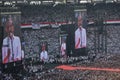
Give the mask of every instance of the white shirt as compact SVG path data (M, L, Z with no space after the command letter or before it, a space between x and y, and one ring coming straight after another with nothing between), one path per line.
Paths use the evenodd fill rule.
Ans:
M61 54L64 55L65 53L66 47L66 43L62 43L61 46Z
M40 59L44 61L44 60L48 60L48 55L47 51L42 51L40 54Z
M3 41L2 54L2 62L5 63L11 62L19 60L21 60L21 45L20 38L17 36L13 36L13 38L11 39L8 37L6 37ZM9 58L7 58L8 52L8 47L10 50L10 54ZM13 45L13 49L12 47ZM7 60L6 61L6 59L7 59Z
M75 49L77 49L81 48L86 47L86 30L83 28L82 27L80 31L79 27L75 32Z

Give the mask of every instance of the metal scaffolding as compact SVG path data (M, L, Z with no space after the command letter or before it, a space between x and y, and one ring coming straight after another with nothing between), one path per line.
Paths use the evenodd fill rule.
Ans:
M102 25L102 26L97 25L93 24L95 25L91 25L86 28L87 32L87 35L89 39L88 48L88 53L92 53L91 52L96 54L97 53L107 53L107 32L106 28L107 30L106 25Z

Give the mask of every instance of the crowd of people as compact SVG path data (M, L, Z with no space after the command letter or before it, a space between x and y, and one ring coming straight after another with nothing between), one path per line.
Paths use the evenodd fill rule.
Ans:
M87 15L90 21L91 20L98 20L98 22L100 18L103 18L105 20L119 20L120 19L120 15L119 11L120 11L119 5L115 4L117 5L113 4L105 4L107 5L103 4L99 4L97 5L93 5L86 7L88 8L88 12ZM93 9L94 9L94 10L93 11Z
M108 52L104 54L105 53L95 53L93 47L95 43L94 41L96 37L93 31L88 31L89 29L86 31L87 37L87 42L88 43L84 46L91 51L88 52L88 56L84 57L84 56L76 57L70 56L72 57L67 56L65 57L61 57L57 56L60 55L60 40L59 42L60 34L60 28L54 28L56 29L51 28L47 28L47 29L44 28L35 30L33 29L22 29L22 39L21 39L24 44L21 45L24 47L25 56L24 59L24 67L23 72L15 74L7 73L3 73L1 72L2 70L0 69L0 79L5 80L119 80L120 78L120 74L117 72L98 71L84 70L75 70L69 71L55 68L56 66L65 64L73 66L81 66L107 68L119 68L120 64L118 63L120 62L119 57L120 59L119 54L114 54L120 52L119 41L119 37L118 37L120 32L119 29L119 25L107 25L106 27L105 25L107 32L107 50ZM30 6L34 8L32 8L28 7L23 9L22 14L21 23L41 22L59 22L72 21L74 16L69 7L58 7L54 8L53 6L49 8L48 7L50 6L39 8L35 6ZM46 43L46 48L45 48L48 55L46 56L49 56L49 60L44 62L43 63L44 59L43 57L39 57L42 55L42 46L43 43ZM115 14L113 13L115 12L112 13L109 9L107 13L111 12L110 13L108 16ZM101 9L100 11L96 11L95 13L99 13L102 12ZM118 14L117 17L111 16L114 17L115 19L119 19ZM88 20L92 14L90 15L89 16L90 12L88 15ZM104 15L103 16L101 15L103 18L105 16L104 13L100 13ZM105 19L114 19L110 17L108 18ZM95 28L91 28L92 30L97 29ZM97 14L93 17L93 18L97 16ZM32 10L37 9L34 11ZM67 8L67 12L66 10Z
M24 37L24 40L26 44L25 45L25 58L30 58L34 57L36 60L36 57L39 61L39 54L41 51L40 49L41 45L40 45L44 37L46 37L46 41L48 42L48 53L53 59L57 54L61 54L59 53L60 51L60 47L59 36L55 34L59 34L60 32L60 30L59 29L55 30L57 29L47 29L33 30L26 29L22 30L23 35L27 37ZM118 26L116 25L108 25L107 27L106 25L107 31L107 45L106 43L107 47L107 52L110 53L119 53L119 36L118 38L119 30L119 24ZM98 42L98 41L95 36L94 30L95 29L94 27L90 29L93 29L89 34L89 30L87 33L87 46L88 44L87 49L89 50L88 53L90 56L92 53L95 54L95 49L94 51L95 43L95 42L93 42L96 38L96 42ZM40 39L42 40L39 40Z
M75 16L74 7L70 6L70 7L63 5L64 6L60 5L59 5L55 7L51 6L53 5L44 6L40 6L40 7L34 5L32 6L21 7L22 16L21 17L22 20L21 21L22 24L30 23L39 22L37 23L42 22L72 22L76 19L74 18ZM119 5L110 4L106 5L102 4L103 5L99 4L97 5L93 5L85 7L87 8L87 17L88 19L86 20L90 21L93 20L91 21L97 20L98 22L100 18L103 18L105 20L119 20L120 18L120 12L119 14L120 9L118 7ZM36 9L35 10L35 11L32 10Z
M40 56L41 55L39 55L42 50L41 49L42 43L47 42L47 44L46 48L48 52L49 55L53 55L54 56L58 54L59 54L59 47L60 49L59 45L60 45L59 39L60 29L42 29L36 30L28 29L24 29L23 28L22 33L24 40L25 46L24 44L25 48L24 46L25 50L25 55L26 53L25 57L27 58L31 57L32 58L38 58L39 60Z
M22 22L20 22L24 24L25 23L39 22L37 23L42 22L66 22L71 21L71 23L74 18L74 14L73 9L66 6L60 6L54 7L50 5L46 6L39 6L41 7L36 6L32 6L21 8L22 14L22 18L21 16ZM33 11L34 10L36 11Z
M113 26L115 25L111 26L113 25L107 27L108 30L107 31L107 40L108 52L111 53L119 53L120 51L120 47L119 44L120 46L119 41L120 38L117 36L120 34L119 29L119 25L117 26Z
M44 64L33 65L33 64L28 65L24 65L25 67L24 71L21 73L14 74L6 73L8 74L2 73L0 71L0 78L3 80L17 80L15 79L20 80L91 80L91 79L95 80L95 79L99 80L103 79L101 80L111 80L109 79L115 80L119 80L120 76L119 72L105 71L84 70L78 70L80 69L72 70L65 70L56 68L56 66L58 66L62 64L66 65L64 64L66 63L60 63L59 65L54 63L55 64L48 63ZM67 65L74 66L78 66L76 67L83 66L99 68L119 68L119 60L120 62L119 57L119 55L113 54L114 55L108 54L104 55L100 55L96 56L95 60L93 61L89 60L91 59L87 59L80 57L71 57L67 59L69 59L73 62L71 63L67 63ZM53 66L51 68L51 65L55 65ZM117 55L117 59L116 57ZM62 58L61 60L63 60Z
M119 25L107 25L103 27L106 27L106 31L104 32L103 30L103 34L98 34L99 30L98 32L98 28L94 27L87 28L87 44L88 46L87 47L89 51L87 52L91 54L91 53L95 53L95 48L98 48L98 39L100 39L101 39L99 43L102 44L102 42L104 42L104 46L106 44L107 48L107 53L109 53L113 54L114 53L115 54L120 52L120 46L119 48L120 43L119 45L119 39L118 35L120 34L119 31ZM105 42L105 36L106 38L106 43ZM102 39L103 41L101 41ZM99 38L98 37L99 35Z

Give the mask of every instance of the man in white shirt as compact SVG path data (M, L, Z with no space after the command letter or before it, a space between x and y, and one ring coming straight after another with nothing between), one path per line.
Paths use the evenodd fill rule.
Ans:
M83 56L86 55L86 49L85 51L86 47L86 29L82 27L82 25L83 21L81 16L79 16L78 19L78 28L75 32L75 45L76 53L77 55L75 56L81 56L79 55Z
M2 63L4 64L9 62L13 62L16 61L21 60L21 45L20 38L18 36L14 36L14 27L11 21L8 21L6 24L6 29L5 29L8 35L8 36L3 39L2 53Z
M47 62L48 60L48 54L46 50L45 51L45 46L43 44L42 48L42 52L40 54L40 58L42 62Z
M61 46L61 53L62 57L66 57L66 44L64 40L63 39Z

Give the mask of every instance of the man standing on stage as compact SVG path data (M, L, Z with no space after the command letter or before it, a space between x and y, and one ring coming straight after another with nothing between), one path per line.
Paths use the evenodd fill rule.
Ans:
M75 49L76 54L75 52L76 56L86 56L87 55L86 52L86 29L82 27L83 20L81 16L79 16L78 19L78 28L75 32L75 47L76 51Z
M9 62L13 62L16 61L21 60L21 45L20 38L19 37L14 35L14 27L11 19L10 17L6 23L5 31L7 32L7 38L6 36L3 40L2 53L2 63L4 64Z
M40 60L43 62L47 62L48 60L48 52L44 49L46 49L46 47L43 43L42 48L42 52L40 54Z
M61 56L65 58L67 57L66 52L66 43L64 39L62 40L61 49Z

